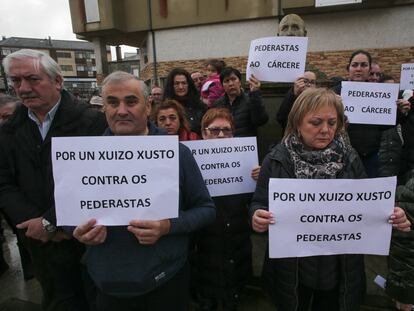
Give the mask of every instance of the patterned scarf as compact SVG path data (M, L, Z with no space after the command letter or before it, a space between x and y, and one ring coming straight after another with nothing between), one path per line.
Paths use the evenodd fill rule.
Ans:
M351 148L347 134L343 132L338 132L332 142L323 150L311 150L306 148L300 139L296 134L291 134L286 138L284 143L289 152L293 162L295 175L297 179L333 179L344 168L344 158Z

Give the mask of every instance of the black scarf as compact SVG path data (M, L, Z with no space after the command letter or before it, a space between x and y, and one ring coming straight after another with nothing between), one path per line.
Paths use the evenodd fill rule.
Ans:
M304 145L299 137L295 134L291 134L285 139L284 143L292 159L294 166L294 171L296 178L303 179L331 179L336 177L339 172L343 169L345 156L351 148L347 134L343 132L338 132L333 140L325 149L319 150L311 150Z

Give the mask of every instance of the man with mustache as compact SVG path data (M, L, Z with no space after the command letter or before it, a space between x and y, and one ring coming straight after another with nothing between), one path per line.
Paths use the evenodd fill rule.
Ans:
M83 246L55 225L56 221L54 206L54 191L51 160L51 137L69 136L101 135L107 125L103 114L78 101L69 93L63 89L63 77L58 64L46 53L34 50L24 49L8 55L3 61L3 66L10 82L22 103L16 110L12 118L0 128L0 208L6 213L18 230L18 234L31 256L35 276L40 283L43 293L42 310L89 310L83 291L80 260L83 252Z
M84 259L87 270L97 288L96 295L96 309L100 311L116 311L149 310L153 311L176 310L188 310L189 292L189 273L188 254L190 233L214 221L215 217L214 204L209 194L197 165L189 149L179 144L179 214L178 218L147 221L132 218L128 226L110 226L96 225L96 220L92 219L76 227L73 234L75 238L88 246ZM134 135L138 136L153 135L165 135L164 131L154 126L148 119L151 107L147 100L148 92L144 82L125 72L115 71L103 80L102 89L106 117L109 127L103 135L110 136ZM164 203L169 204L167 195ZM159 193L163 194L162 188Z

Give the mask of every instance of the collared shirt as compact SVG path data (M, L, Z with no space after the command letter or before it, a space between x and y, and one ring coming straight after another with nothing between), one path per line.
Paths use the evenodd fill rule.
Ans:
M46 115L43 121L44 122L40 122L34 112L32 112L29 108L28 113L28 115L30 119L34 121L37 125L38 127L43 140L45 139L52 123L61 101L61 97L60 97L57 103Z

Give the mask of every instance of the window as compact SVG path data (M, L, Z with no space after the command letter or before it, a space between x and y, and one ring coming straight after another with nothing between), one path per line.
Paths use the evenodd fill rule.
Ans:
M77 66L77 71L85 71L85 67L83 66Z
M60 65L60 66L62 70L63 71L73 71L73 66L71 65Z
M76 52L76 58L81 59L85 58L85 54L81 52Z
M69 52L58 52L56 53L57 57L58 58L71 58L71 53Z

